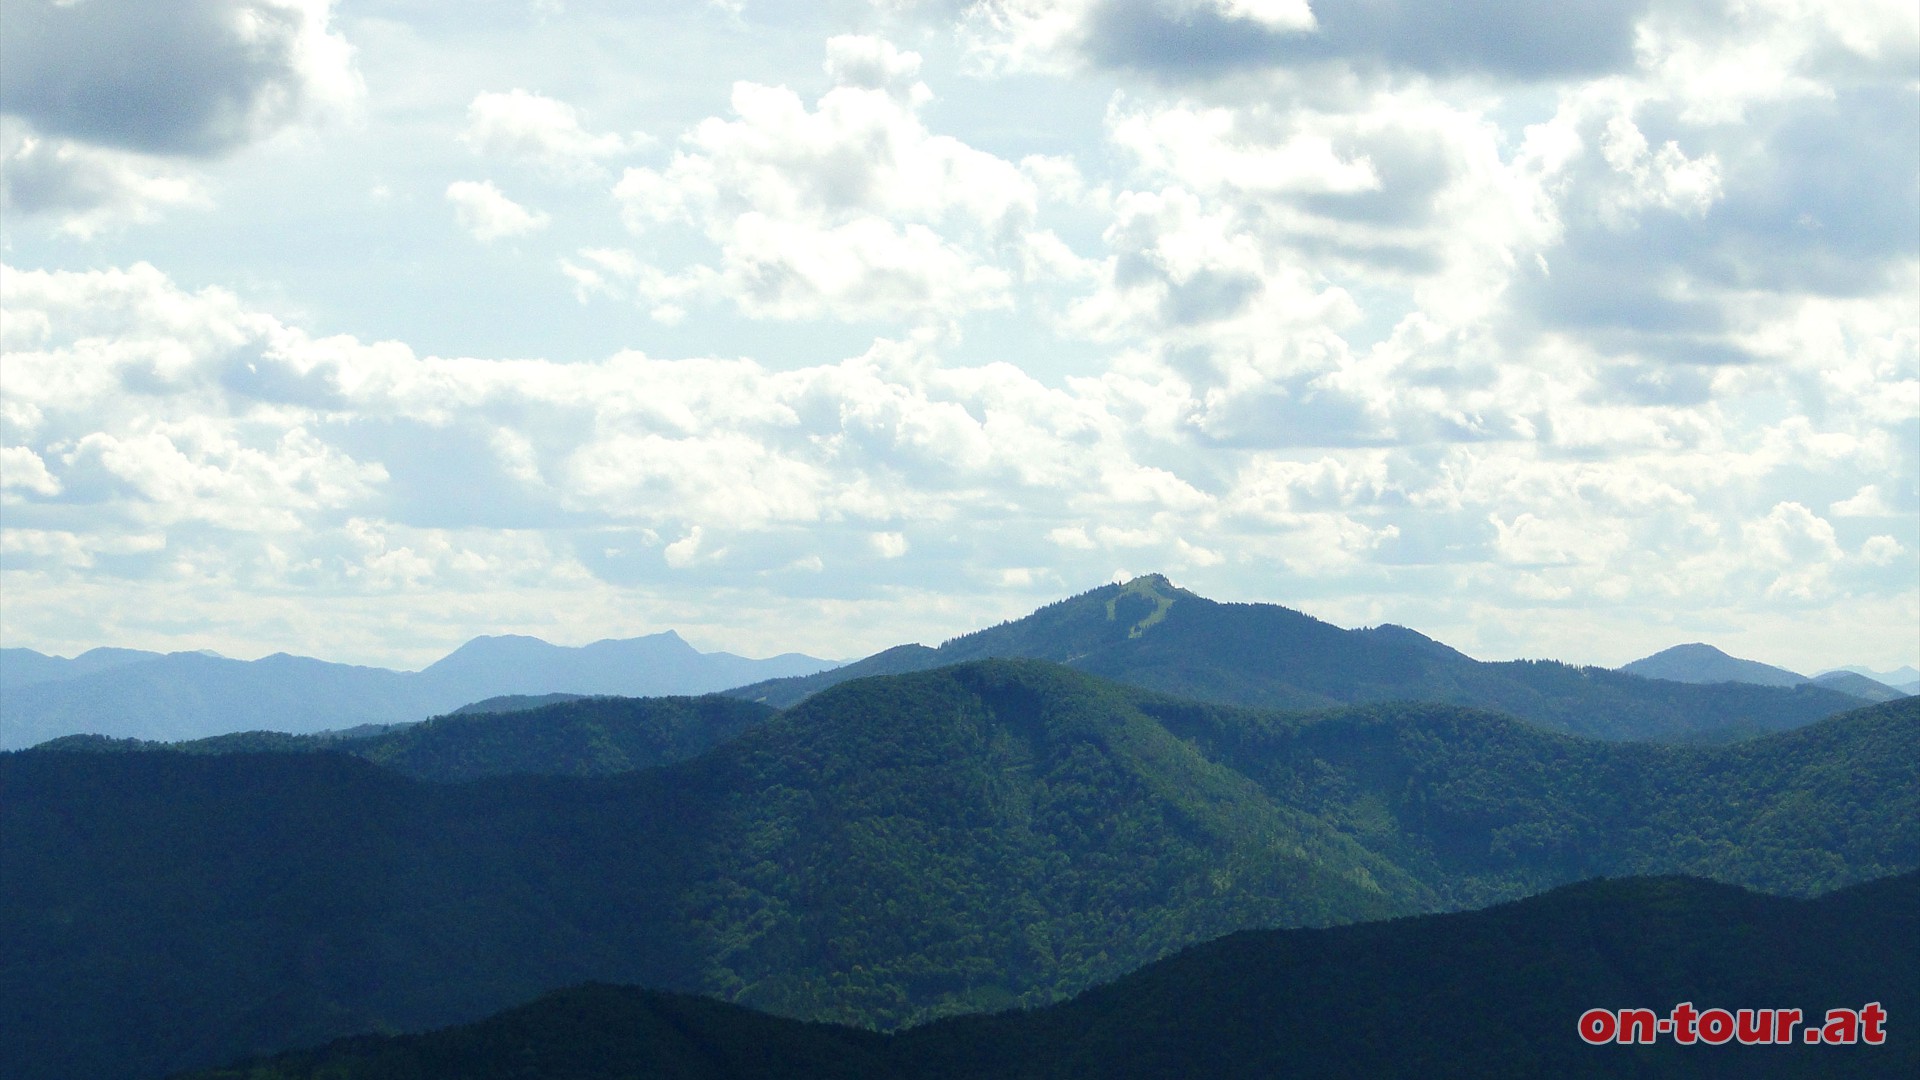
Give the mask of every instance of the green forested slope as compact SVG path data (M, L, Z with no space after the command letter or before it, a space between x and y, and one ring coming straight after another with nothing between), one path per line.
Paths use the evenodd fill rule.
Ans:
M0 882L0 1041L17 1056L16 1076L136 1076L383 1026L412 1029L470 1019L557 986L597 979L706 992L791 1015L891 1026L964 1010L1050 1001L1194 943L1243 927L1323 924L1504 900L1592 874L1687 872L1802 894L1920 865L1920 703L1890 703L1736 746L1707 748L1589 742L1457 707L1404 705L1295 716L1168 699L1041 663L999 661L845 684L680 765L609 777L508 777L429 785L339 754L19 753L0 757L0 859L9 871Z
M1586 882L1495 909L1315 930L1245 932L1201 945L1051 1008L938 1022L888 1037L854 1029L794 1022L709 1000L596 984L556 993L478 1024L418 1036L352 1039L323 1049L201 1074L196 1080L634 1080L820 1080L838 1078L1060 1080L1309 1077L1893 1077L1920 1071L1920 1045L1904 1021L1920 1004L1920 877L1910 873L1806 901L1778 899L1685 877ZM1818 1022L1826 1009L1879 1003L1889 1017L1888 1039L1881 1046L1725 1045L1588 1046L1575 1036L1575 1019L1589 1007L1646 1007L1662 1015L1683 1000L1698 1009L1798 1008Z
M1920 864L1920 701L1890 702L1744 743L1712 747L1603 742L1541 731L1493 714L1443 706L1391 704L1305 717L1201 707L1187 702L1143 698L1140 705L1170 731L1260 784L1273 797L1329 822L1437 890L1442 906L1475 906L1589 876L1683 872L1802 896Z

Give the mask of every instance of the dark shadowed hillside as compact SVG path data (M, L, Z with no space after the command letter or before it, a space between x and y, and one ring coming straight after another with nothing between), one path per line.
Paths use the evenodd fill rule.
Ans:
M110 739L102 736L71 736L43 743L30 752L168 752L201 755L272 752L334 752L355 756L422 780L452 782L502 775L603 776L663 765L695 757L776 714L770 707L719 695L649 698L557 696L567 699L526 709L464 710L418 723L383 729L304 735L269 732L246 732L176 743Z
M499 695L470 703L452 711L453 715L476 713L503 712L515 712L579 699L590 695L567 693L550 693L537 695L519 694Z
M1241 928L1324 924L1501 901L1594 874L1685 872L1802 895L1920 866L1920 701L1881 705L1728 748L1591 742L1460 707L1393 704L1300 717L1170 699L1042 663L997 661L844 684L685 763L611 777L509 777L430 785L342 754L17 753L0 757L0 858L9 870L0 881L0 1032L19 1077L138 1077L380 1028L418 1029L473 1019L557 987L594 979L696 991L794 1016L892 1026L954 1013L1053 1001L1195 943Z
M1316 930L1245 932L1194 947L1066 1002L1038 1010L942 1021L887 1037L855 1029L796 1022L697 998L599 984L563 991L473 1025L416 1036L355 1038L318 1050L196 1075L195 1080L453 1080L668 1078L676 1080L817 1080L844 1078L1051 1080L1318 1077L1891 1077L1920 1071L1920 1047L1898 1020L1920 1006L1920 878L1908 873L1809 901L1782 900L1686 877L1587 882L1493 909ZM1587 1045L1575 1035L1575 1020L1590 1007L1648 1008L1663 1016L1682 1001L1697 1009L1798 1008L1819 1026L1827 1009L1879 1005L1890 1021L1882 1045L1809 1046L1798 1024L1789 1045Z

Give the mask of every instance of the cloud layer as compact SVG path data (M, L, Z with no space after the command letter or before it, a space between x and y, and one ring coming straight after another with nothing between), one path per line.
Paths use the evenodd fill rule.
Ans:
M323 318L131 258L115 269L8 268L0 417L6 632L42 641L149 643L193 628L341 657L424 659L470 633L517 628L573 640L676 625L738 649L842 655L967 628L1120 574L1162 569L1202 593L1291 603L1345 623L1403 622L1486 655L1615 661L1698 638L1794 667L1920 659L1920 317L1920 211L1913 199L1916 18L1887 4L1574 4L1557 21L1517 16L1515 4L983 2L922 6L896 34L820 32L800 67L715 81L691 118L648 117L510 70L443 94L433 168L397 194L459 243L427 266L483 261L526 289L521 316L553 328L553 359L439 355L332 313ZM274 7L255 95L220 89L254 68L210 65L195 111L137 145L8 89L9 199L61 219L71 237L207 196L181 161L230 151L282 125L345 68L321 5ZM630 318L641 350L570 349L568 323ZM1091 87L1098 131L1071 129L1032 88ZM967 111L981 86L1023 88L1028 115ZM421 272L422 306L448 303Z

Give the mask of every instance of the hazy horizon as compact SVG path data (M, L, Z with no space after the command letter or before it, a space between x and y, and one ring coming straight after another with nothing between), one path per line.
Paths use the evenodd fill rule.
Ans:
M506 633L481 633L451 644L425 662L409 665L321 656L311 658L333 662L358 664L404 671L418 671L449 655L473 641L488 637L529 637L562 647L579 648L606 641L630 640L641 637L675 635L700 653L730 653L735 651L719 647L709 647L682 634L673 628L664 628L654 631L617 637L601 637L578 640L554 640L533 635ZM1793 668L1785 664L1773 664L1812 678L1833 671L1860 670L1875 677L1897 673L1904 669L1909 671L1920 665L1892 665L1877 669L1872 666L1849 662L1806 669ZM1616 668L1664 649L1693 644L1714 645L1710 642L1676 642L1641 655L1610 663L1558 656L1473 656L1475 660L1494 661L1521 659L1540 659L1557 660L1577 665L1586 664ZM251 661L274 655L288 655L290 650L258 647L237 654L227 653L212 649L183 650L179 649L153 649L145 650L159 653L196 651L224 658ZM823 657L793 649L759 655L735 653L749 659L766 659L778 655L806 655L836 664L853 663L864 656ZM945 640L987 627L983 626L962 628L932 639L915 642L895 642L890 645L920 644L936 646ZM46 654L69 659L90 650L82 649L64 654ZM136 648L138 647L107 643L93 648ZM1761 657L1736 657L1766 663L1774 663ZM1357 629L1361 627L1343 627L1347 629Z

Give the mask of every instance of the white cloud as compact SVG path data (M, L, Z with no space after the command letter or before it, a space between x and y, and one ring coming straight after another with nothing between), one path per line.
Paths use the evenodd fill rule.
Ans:
M167 547L164 535L155 533L90 531L85 535L63 530L17 529L0 530L0 554L12 557L9 562L27 561L48 563L78 569L88 569L96 566L100 556L137 555L162 551Z
M1047 540L1062 547L1084 550L1091 550L1096 546L1082 526L1061 526L1049 530L1046 536Z
M1778 599L1811 601L1825 597L1830 592L1833 565L1844 557L1831 524L1796 502L1782 502L1775 505L1765 518L1749 523L1743 531L1756 563L1778 572L1767 587L1767 596Z
M891 43L879 38L859 35L839 35L827 40L824 70L835 85L885 91L898 97L923 99L931 93L918 80L922 59L918 53L900 50Z
M1644 207L1659 207L1695 217L1705 214L1722 195L1718 161L1710 154L1690 160L1671 139L1655 152L1629 114L1622 112L1610 116L1600 140L1602 156L1624 183L1602 200L1602 217L1615 227L1627 227Z
M1164 362L1195 398L1188 419L1223 440L1402 439L1439 428L1510 433L1519 419L1485 413L1490 401L1463 405L1442 390L1414 389L1443 368L1450 383L1481 381L1471 371L1495 367L1484 323L1498 311L1515 272L1559 239L1549 148L1529 140L1517 153L1502 150L1500 133L1477 114L1415 87L1360 96L1331 111L1299 100L1201 108L1190 104L1128 104L1109 113L1112 139L1137 159L1140 187L1114 195L1106 286L1074 305L1066 325L1097 338L1154 341L1168 360L1133 369L1145 375ZM1355 328L1377 332L1399 324L1370 354L1356 354L1348 338Z
M577 109L564 102L516 88L507 92L488 92L477 95L468 107L467 125L459 139L476 152L529 161L562 178L586 178L604 173L604 162L648 145L651 141L643 136L588 132Z
M303 512L365 500L386 476L383 467L358 463L298 427L267 444L261 431L245 432L207 420L192 420L123 433L96 432L79 439L59 456L68 485L87 490L117 490L129 518L145 526L162 526L195 520L242 531L284 531L300 528Z
M1178 105L1150 111L1117 111L1110 117L1111 139L1136 155L1147 170L1175 176L1201 190L1252 193L1351 194L1380 190L1382 181L1366 156L1343 155L1334 147L1336 117L1310 116L1294 130L1272 130L1276 118L1220 107L1206 108ZM1239 128L1250 121L1267 130L1243 133Z
M490 181L458 181L448 185L445 198L454 208L459 224L478 240L488 242L504 237L518 236L541 230L549 224L551 218L543 212L529 210L509 198Z
M1063 72L1073 64L1072 53L1086 37L1085 19L1096 10L1101 0L978 0L967 7L958 28L962 40L983 70Z
M1920 415L1911 72L1920 55L1910 5L1759 0L1738 5L1577 5L1553 18L1495 25L1487 5L1146 0L921 5L972 35L970 60L902 21L890 0L889 40L831 33L812 11L735 62L751 5L718 38L713 10L590 17L605 39L578 49L578 13L478 12L461 26L391 13L342 22L377 89L365 122L235 155L353 99L346 52L329 61L348 91L248 97L245 87L307 86L273 35L252 74L168 37L87 77L146 70L181 110L172 127L81 140L45 113L8 112L8 223L38 205L53 228L8 232L17 265L0 283L0 480L5 482L7 627L136 627L154 611L193 612L292 647L307 639L402 655L479 630L724 628L784 649L817 632L836 656L1001 618L1125 567L1173 570L1198 591L1415 626L1471 649L1591 658L1601 637L1673 633L1615 661L1738 626L1758 640L1863 649L1801 663L1912 662L1868 655L1916 624L1913 416ZM477 237L514 238L555 281L494 278L443 214ZM614 310L555 320L552 304L569 286L585 302L636 302L653 324ZM209 230L124 229L212 197ZM88 274L31 270L142 258L168 266L186 287L145 263ZM210 56L196 101L186 101L179 56ZM246 5L195 2L153 17L169 25ZM642 39L658 65L594 67ZM298 211L297 243L258 245ZM649 147L627 125L678 135ZM576 198L598 176L614 200Z
M51 475L42 459L33 450L23 446L0 447L0 490L19 490L47 496L58 495L61 490L61 483Z
M1322 448L1308 453L1216 447L1197 459L1191 429L1137 421L1158 407L1148 385L1101 378L1054 389L1009 365L944 366L925 341L885 342L861 357L778 372L747 360L662 360L631 352L580 363L420 357L402 345L310 336L215 290L186 292L149 267L102 273L7 272L8 356L0 387L15 416L5 452L13 573L56 575L34 589L86 590L95 573L123 574L122 590L174 597L192 582L220 581L230 596L296 588L323 606L396 592L529 598L595 588L659 588L667 571L711 584L791 571L820 575L820 588L878 600L874 583L793 554L796 542L871 553L925 577L1009 588L1008 568L1069 584L1104 575L1111 560L1173 569L1218 592L1260 565L1323 589L1374 592L1403 572L1438 576L1490 603L1739 610L1742 603L1839 604L1901 588L1904 547L1842 532L1795 501L1769 497L1769 480L1817 455L1843 497L1888 468L1876 440L1802 424L1755 436L1713 425L1680 453L1659 445L1596 459L1563 456L1538 437L1425 448ZM957 539L910 545L900 521ZM459 491L487 492L479 523ZM377 428L389 449L362 440Z
M1663 94L1684 105L1683 118L1696 123L1742 124L1750 109L1792 100L1831 98L1835 85L1865 76L1907 78L1920 57L1920 14L1899 0L1846 0L1829 4L1792 0L1750 0L1711 6L1656 5L1638 27L1636 49L1641 66L1656 80Z
M1862 546L1859 555L1860 559L1870 565L1878 567L1890 566L1908 553L1908 549L1893 536L1883 534L1869 537Z
M1315 19L1306 0L1209 0L1209 4L1225 16L1254 23L1267 30L1278 31L1299 31L1314 28Z
M1833 517L1882 517L1891 516L1895 513L1886 503L1877 484L1863 485L1852 497L1834 502L1830 505L1829 512Z
M916 78L921 59L876 38L836 37L828 43L827 69L837 83L810 108L791 90L742 82L732 89L733 119L708 118L691 130L667 167L628 169L613 191L629 228L642 236L672 221L693 223L717 250L719 261L670 271L633 259L621 276L643 301L673 320L691 303L728 302L755 318L884 321L947 317L1011 304L1013 279L999 248L1017 237L1035 213L1038 189L1018 166L928 130L918 113L930 94Z
M1571 565L1606 556L1626 541L1624 536L1594 536L1588 530L1588 523L1584 521L1555 520L1523 511L1510 522L1502 520L1497 513L1488 517L1496 530L1495 548L1503 562L1524 566Z
M704 529L696 524L683 539L667 544L664 550L664 560L668 566L677 569L683 569L693 565L702 557L701 549L704 538ZM709 553L708 558L715 557Z
M167 207L204 207L211 204L203 183L169 161L32 134L29 127L11 118L0 119L0 209L15 213L55 217L60 232L85 240L124 225L154 221Z
M191 0L155 5L139 0L88 0L84 2L11 4L0 46L0 112L5 113L5 205L16 212L54 217L62 231L84 238L120 223L152 220L163 207L206 203L204 188L181 162L225 155L296 124L337 116L356 107L364 91L347 43L331 26L332 0Z

